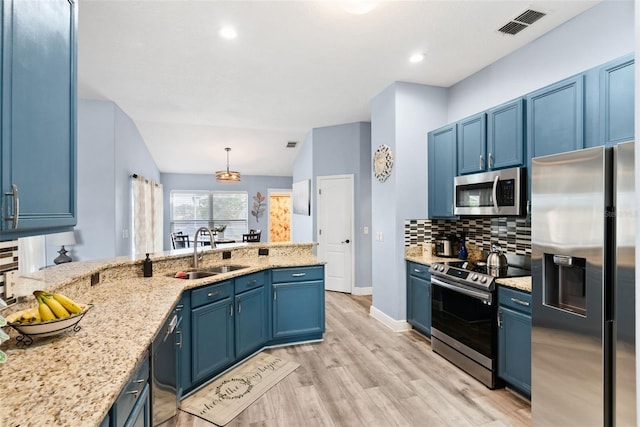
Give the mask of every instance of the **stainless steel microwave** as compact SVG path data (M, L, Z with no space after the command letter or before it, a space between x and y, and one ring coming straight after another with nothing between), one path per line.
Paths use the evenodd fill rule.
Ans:
M526 198L525 181L525 169L519 167L460 176L454 177L454 214L462 216L488 216L492 215L509 216L518 216L526 214L524 206Z

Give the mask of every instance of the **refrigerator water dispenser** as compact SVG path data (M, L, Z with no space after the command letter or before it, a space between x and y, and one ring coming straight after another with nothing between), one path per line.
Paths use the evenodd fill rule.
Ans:
M555 254L544 254L544 266L543 303L548 306L554 307L571 313L586 316L586 277L585 273L586 259L582 258Z

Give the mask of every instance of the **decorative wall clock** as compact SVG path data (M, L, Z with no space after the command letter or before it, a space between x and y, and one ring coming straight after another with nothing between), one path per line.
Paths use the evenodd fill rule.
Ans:
M391 150L389 146L383 144L379 146L376 150L374 154L373 161L373 170L376 177L380 182L384 182L389 176L391 172L393 165L393 156Z

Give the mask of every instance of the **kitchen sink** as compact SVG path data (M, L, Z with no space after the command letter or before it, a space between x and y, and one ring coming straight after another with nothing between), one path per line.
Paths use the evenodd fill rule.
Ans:
M213 276L220 273L201 270L196 271L185 271L185 275L179 276L175 275L179 273L176 273L167 274L167 276L180 279L191 280L199 279L207 277Z
M208 268L188 271L181 271L177 273L171 273L166 275L170 277L187 280L194 280L217 275L243 269L248 268L247 266L237 265L225 265ZM179 273L184 273L179 276L175 276Z
M243 269L248 268L247 266L235 265L226 265L222 266L219 266L206 269L203 271L210 272L217 274L225 273L229 272Z

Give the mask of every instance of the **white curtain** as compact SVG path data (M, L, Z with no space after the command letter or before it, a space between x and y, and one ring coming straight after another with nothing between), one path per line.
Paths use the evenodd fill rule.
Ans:
M133 254L138 254L159 252L163 250L163 192L162 185L146 179L142 177L138 176L133 178L132 184L133 216Z

